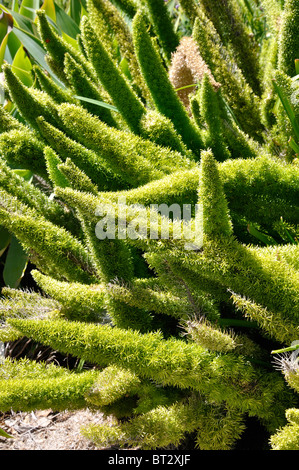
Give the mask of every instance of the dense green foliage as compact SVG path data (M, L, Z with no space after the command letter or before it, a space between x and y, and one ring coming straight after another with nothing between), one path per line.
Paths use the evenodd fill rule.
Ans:
M43 56L30 54L29 84L9 61L2 64L6 95L0 113L0 256L6 251L10 236L15 238L30 261L33 292L9 285L3 289L0 301L0 340L7 344L23 337L80 360L81 367L70 370L63 365L6 357L0 365L0 412L49 408L55 410L89 408L114 416L113 426L92 424L82 432L100 447L112 445L150 449L180 444L191 434L195 447L204 450L230 450L236 448L252 418L260 423L264 438L258 448L299 449L299 369L296 345L299 338L299 120L298 43L299 21L298 2L273 0L181 0L179 5L159 0L85 0L78 11L71 11L67 32L60 26L53 1L32 14L30 26ZM30 178L24 178L20 170L29 171Z

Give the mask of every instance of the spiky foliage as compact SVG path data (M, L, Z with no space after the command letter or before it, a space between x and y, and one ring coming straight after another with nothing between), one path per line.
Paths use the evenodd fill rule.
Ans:
M141 11L134 16L133 27L133 37L136 53L142 74L147 84L156 107L159 112L171 119L177 132L182 136L183 141L187 147L193 150L196 156L202 146L202 141L200 132L189 118L185 109L179 100L171 84L166 70L163 65L162 59L149 34L147 31L145 19Z
M0 379L2 392L1 397L1 409L8 412L12 406L17 410L23 410L46 409L50 407L59 410L63 410L67 407L72 406L68 398L72 395L72 404L75 409L84 407L85 403L85 393L92 385L98 373L92 370L77 374L56 367L37 364L30 362L23 361L17 366L12 362L6 361L2 367ZM17 373L21 375L21 379L16 380Z
M86 369L70 371L61 366L7 358L0 367L0 411L91 407L115 418L112 426L91 424L83 433L100 447L110 445L150 449L181 444L187 435L193 434L194 446L202 450L233 450L252 416L260 421L272 449L298 449L298 355L279 357L277 372L270 353L274 345L288 346L299 338L299 267L298 263L299 171L297 157L287 143L294 129L275 93L273 78L292 103L293 117L298 118L298 104L294 98L293 60L297 57L298 14L292 22L289 14L296 2L262 1L270 35L258 35L255 22L243 21L246 2L228 1L181 1L180 14L185 15L187 27L177 17L175 26L163 0L87 0L87 15L81 19L77 48L56 32L43 11L37 11L37 28L53 72L64 84L63 88L35 64L33 72L36 79L31 87L25 86L8 65L3 66L7 95L15 105L15 115L2 108L0 114L0 224L19 239L35 267L31 272L37 292L4 288L0 305L0 339L5 342L24 337L87 363ZM15 167L32 170L33 179L28 183L14 172ZM189 29L193 36L181 37Z
M278 65L279 69L288 75L293 76L296 74L295 61L298 57L299 46L298 33L299 11L298 2L291 0L287 0L285 3L283 12L281 17L282 23L279 38L279 44Z
M270 442L273 449L276 450L298 450L299 448L298 432L299 416L299 408L290 408L286 410L287 425L279 428L275 434L271 436ZM286 380L290 387L298 392L299 390L299 378L298 355L298 349L296 349L292 352L284 352L275 356L275 363L277 368L281 370ZM298 341L291 343L297 345ZM293 348L285 348L289 350Z

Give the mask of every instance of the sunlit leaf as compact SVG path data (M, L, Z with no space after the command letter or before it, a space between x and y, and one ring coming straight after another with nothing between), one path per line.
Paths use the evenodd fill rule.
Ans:
M20 7L19 12L22 15L34 21L34 20L36 16L35 10L39 9L39 4L40 4L39 0L23 0Z
M0 48L0 67L2 66L5 59L5 54L7 46L8 38L9 34L8 32L1 43Z
M1 11L0 18L0 42L2 42L5 36L12 30L13 26L13 18L11 14L4 11Z
M119 65L122 71L130 81L132 78L128 64L128 60L124 57L121 61Z
M0 67L1 67L5 58L5 54L8 42L9 34L11 33L13 26L13 18L11 14L6 12L7 11L1 11L0 18Z
M297 340L293 342L291 346L284 348L276 350L272 350L271 353L272 354L279 354L287 352L295 351L295 350L299 349L299 341Z
M25 181L30 182L31 182L32 178L33 178L33 174L30 170L22 169L14 169L13 172L22 177Z
M62 32L62 36L64 40L70 44L74 49L79 49L79 46L77 40L68 35L64 32Z
M9 62L7 63L12 63L15 56L17 52L21 46L21 43L14 33L14 28L10 33L8 37L7 50L7 52L8 50L11 57L11 60L9 60L5 59Z
M67 34L69 36L74 39L80 34L80 30L79 27L73 19L60 7L55 3L56 19L56 23L60 30Z
M44 1L40 9L45 11L47 16L55 23L56 21L56 13L54 0L44 0Z
M75 95L74 98L79 99L79 100L89 102L89 103L97 105L114 111L118 112L118 109L114 106L109 104L102 101L95 100L93 99L80 96Z
M70 0L70 9L69 13L71 18L74 20L77 25L79 25L81 17L81 2L78 0Z
M18 0L12 0L12 4L11 9L14 11L18 12L19 8L18 4Z
M13 71L20 79L25 85L29 87L33 84L33 80L31 75L30 73L32 69L32 64L23 46L21 46L17 52L14 58L12 65L12 69Z

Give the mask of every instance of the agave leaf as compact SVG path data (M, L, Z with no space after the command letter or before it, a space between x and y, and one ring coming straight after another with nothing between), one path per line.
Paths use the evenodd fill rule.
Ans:
M15 28L18 28L31 35L37 39L37 28L35 24L28 18L24 16L19 14L18 11L10 10L2 5L0 7L9 20L9 29L6 31L9 32L8 46L10 50L11 55L12 59L16 53L21 45L21 43L14 33L15 33ZM8 20L5 19L1 19L4 27L4 22ZM0 35L1 37L1 20L0 22ZM12 64L12 60L8 62ZM0 18L2 18L2 15L0 15ZM2 31L4 30L2 26Z
M21 43L14 33L14 30L12 30L9 35L8 37L8 41L7 46L6 55L10 54L10 60L5 59L8 61L8 63L12 64L13 60L13 59L18 51L22 44Z
M45 49L44 49L40 40L31 34L19 28L14 28L14 32L31 57L32 57L37 64L40 65L43 70L46 70L60 87L65 89L65 85L59 80L48 65L45 59L46 53Z
M41 66L45 68L45 66L49 68L45 60L46 52L42 45L41 41L36 37L30 33L18 27L14 28L15 35L16 35L28 52Z
M7 433L1 428L0 429L0 436L7 438L13 438L13 436L12 436Z
M82 6L82 7L86 12L87 10L87 1L85 0L80 0L80 2Z
M35 10L39 9L39 0L23 0L20 6L19 13L19 14L24 16L34 21L34 20L36 16Z
M6 12L7 11L2 11L1 15L0 16L0 69L2 65L5 58L5 55L7 47L9 35L11 33L13 26L13 18L11 14Z
M76 24L79 25L81 17L81 2L77 0L70 0L70 9L69 14Z
M293 238L293 234L291 235L286 223L283 219L281 216L279 224L276 224L277 227L276 230L284 240L285 241L292 244L296 244L299 242L298 241L295 234Z
M44 2L40 9L45 11L47 16L55 23L56 23L56 15L55 4L54 0L44 0Z
M292 106L282 89L276 82L277 81L273 80L274 87L286 112L291 123L294 132L297 139L299 140L299 124L297 120Z
M73 19L60 7L55 3L56 21L57 26L66 34L72 38L75 39L80 34L80 30L79 27Z
M67 34L63 31L62 30L62 35L63 39L67 42L75 49L79 49L79 46L77 40L73 38Z
M24 84L29 87L33 84L33 80L30 72L31 72L32 68L32 64L23 46L21 46L17 52L15 56L12 64L12 68L13 72L17 75Z
M5 58L5 54L7 46L9 33L8 32L1 43L0 48L0 67L2 66Z
M277 245L278 243L270 236L257 230L255 226L252 224L248 224L247 228L249 233L267 245Z
M14 19L14 26L24 30L25 31L31 34L35 35L36 31L36 27L32 20L29 18L19 14L18 12L10 11L12 16Z
M298 349L299 349L299 341L294 341L291 346L284 348L276 350L272 350L271 353L272 354L278 354L287 352L294 351Z
M293 137L290 137L289 142L290 147L294 150L296 154L299 154L299 146L295 141Z
M74 98L91 103L102 107L107 108L114 111L119 112L117 108L114 106L109 104L102 101L95 100L93 99L80 96L75 95Z
M19 241L13 236L12 236L9 248L7 254L4 268L3 273L3 279L6 285L12 288L16 288L18 287L26 269L28 261L28 257Z
M40 10L44 10L47 16L56 24L56 13L55 4L54 0L44 0L44 1L41 7L40 6Z
M132 78L129 67L128 61L124 56L119 64L119 66L122 71L126 77L130 80L132 80Z
M30 170L24 169L14 169L13 172L22 177L25 181L30 182L31 182L32 178L33 178L33 174Z
M19 8L18 4L18 0L12 0L12 5L11 7L12 11L18 12Z
M7 248L9 244L11 239L11 235L8 230L7 231L4 227L0 226L0 257L4 253Z
M11 14L5 11L2 11L1 15L0 13L0 42L2 42L5 36L12 30L13 26L13 18Z

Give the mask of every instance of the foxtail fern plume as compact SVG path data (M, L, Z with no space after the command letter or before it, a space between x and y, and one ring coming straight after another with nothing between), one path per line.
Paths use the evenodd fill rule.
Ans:
M197 83L202 81L204 74L208 73L211 81L216 90L220 85L214 79L207 65L201 57L196 43L192 37L183 37L175 51L172 55L171 65L169 69L169 73L170 81L177 91L178 95L186 108L190 107L190 100L189 96L195 89Z
M187 113L178 98L170 82L166 71L163 65L162 59L154 45L147 31L144 17L141 12L135 15L133 26L133 38L136 52L142 74L147 83L153 100L158 111L173 121L176 130L181 136L186 146L194 151L195 155L198 155L199 150L202 146L202 139L199 131L189 118Z
M299 313L299 208L298 1L181 0L179 5L161 0L88 0L82 3L76 17L76 34L68 35L73 19L65 23L48 18L48 2L36 12L36 22L16 20L32 30L27 36L28 60L32 66L25 84L17 65L3 62L4 93L0 113L0 258L3 274L0 307L0 341L9 345L25 338L51 354L47 361L23 351L15 357L9 348L0 364L0 413L48 408L54 411L90 408L112 418L110 422L92 423L81 431L98 448L112 447L131 449L191 448L201 450L230 450L247 448L247 429L250 434L258 421L261 437L257 449L299 450L298 367ZM14 254L15 240L28 261L17 286L12 286L6 277L20 261ZM53 360L54 351L60 357L74 359L76 366L67 367L64 359ZM10 57L13 51L10 47L4 58Z
M282 21L279 40L278 68L290 76L294 76L296 73L295 64L295 60L298 59L299 44L298 35L299 11L298 2L291 0L287 0L284 5L284 9L281 16L281 21Z

